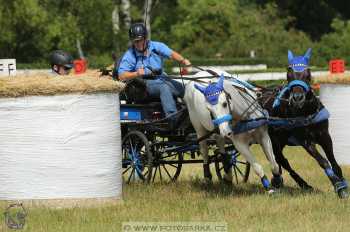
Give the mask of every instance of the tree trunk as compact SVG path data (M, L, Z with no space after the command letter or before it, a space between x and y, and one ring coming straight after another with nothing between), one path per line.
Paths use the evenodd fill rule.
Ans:
M119 24L119 8L117 4L114 7L114 9L112 13L112 19L113 31L115 35L117 35L120 29Z
M82 48L81 47L80 39L76 39L76 44L78 52L80 59L85 59Z
M151 30L150 23L151 19L150 21L150 16L152 4L152 0L145 0L144 9L144 22L145 22L148 33L148 38L151 39Z
M130 8L130 0L121 0L122 12L124 16L124 24L127 29L129 29L131 23Z

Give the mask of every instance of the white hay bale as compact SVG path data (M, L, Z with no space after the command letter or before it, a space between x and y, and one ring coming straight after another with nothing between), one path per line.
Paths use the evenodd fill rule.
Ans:
M330 119L329 124L330 132L333 142L334 154L339 164L350 164L350 144L348 140L350 137L350 125L349 121L350 109L350 85L344 84L321 84L320 93L320 98L322 102L330 112Z
M0 183L0 200L43 200L43 202L52 199L56 206L65 205L65 201L85 204L90 199L98 204L109 199L120 199L122 191L121 174L121 138L119 116L119 100L118 93L105 93L83 94L78 93L53 96L35 96L12 98L0 98Z

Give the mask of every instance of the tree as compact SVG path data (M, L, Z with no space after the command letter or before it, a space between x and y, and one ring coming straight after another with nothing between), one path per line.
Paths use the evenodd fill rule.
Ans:
M329 60L337 58L345 59L350 63L350 53L349 55L350 47L350 20L346 21L335 18L332 23L332 28L334 32L324 35L316 46L315 49L315 53L316 53L320 63L326 64Z
M150 15L152 6L152 0L146 0L144 4L144 14L143 19L144 17L144 22L145 22L148 33L148 36L150 40L151 38L151 24L150 26L151 18L151 13Z

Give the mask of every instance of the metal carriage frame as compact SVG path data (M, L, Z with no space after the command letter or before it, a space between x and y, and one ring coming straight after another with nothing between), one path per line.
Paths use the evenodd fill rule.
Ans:
M202 138L197 139L196 134L190 121L186 107L180 103L178 105L179 110L177 114L180 119L178 124L175 129L171 128L162 112L160 102L154 102L143 104L128 104L120 102L120 114L122 137L122 157L123 177L124 183L128 183L137 181L147 183L159 181L162 182L169 182L174 181L179 177L183 164L194 164L203 163L203 159L199 159L199 142L206 138L211 152L210 159L210 163L215 163L215 168L218 179L223 180L224 171L223 166L223 157L216 146L216 141L212 136L215 131ZM227 144L225 149L230 158L230 162L233 172L233 180L236 184L248 181L250 170L250 166L236 150L232 144Z

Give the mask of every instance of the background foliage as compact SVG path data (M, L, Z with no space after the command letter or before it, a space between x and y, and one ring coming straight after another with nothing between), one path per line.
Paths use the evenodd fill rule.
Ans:
M350 62L350 20L350 2L346 0L312 0L308 1L294 0L153 0L150 14L152 33L152 39L162 41L191 59L207 63L211 60L222 60L218 62L248 60L251 50L255 50L256 58L246 63L263 62L271 66L280 66L286 63L287 50L291 49L297 54L301 54L309 47L314 48L312 65L325 66L330 58L343 58ZM111 63L111 53L115 52L119 57L128 46L128 27L125 22L126 16L122 9L125 2L130 2L130 7L129 11L132 21L143 21L144 1L138 0L87 0L83 1L77 0L0 0L0 58L16 58L19 63L46 63L49 52L55 49L65 49L78 58L76 43L79 39L85 55L90 62L98 66ZM112 14L115 9L119 9L118 31L113 31Z

